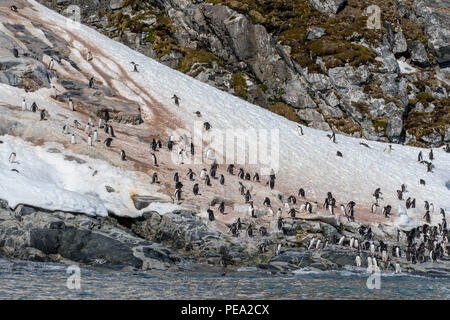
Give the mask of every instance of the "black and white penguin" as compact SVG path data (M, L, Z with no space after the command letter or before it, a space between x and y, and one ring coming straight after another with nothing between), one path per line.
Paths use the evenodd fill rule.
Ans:
M253 177L253 181L260 182L260 178L258 173L255 173Z
M223 174L221 174L219 180L220 184L223 185L224 185L225 179Z
M227 172L232 175L234 175L233 169L234 171L234 166L235 165L231 164L227 167Z
M186 174L190 181L194 181L194 178L193 178L195 174L192 170L193 169L189 168L187 173Z
M387 218L388 218L392 209L393 208L389 205L388 205L384 207L383 210L382 214Z
M74 134L72 134L71 139L71 143L74 144L76 143L76 138Z
M49 67L48 65L49 70L53 70L54 64L54 60L52 57L49 63Z
M16 153L14 152L12 152L9 157L9 162L11 163L15 163L16 155Z
M403 194L401 190L397 190L397 194L398 200L403 200L402 197Z
M153 166L158 166L156 155L153 153L151 153L152 161Z
M429 160L432 161L434 160L434 156L433 151L434 150L430 149L429 156Z
M169 140L167 145L170 152L171 150L172 152L174 142L171 140Z
M112 138L108 137L109 138L105 139L104 144L108 147L112 146L111 145L111 143L113 140Z
M179 177L178 172L175 172L174 177L173 178L174 182L179 182Z
M181 199L182 189L180 188L176 188L175 193L174 191L174 196L177 201L181 201Z
M299 124L297 127L297 133L299 136L303 136L303 130L301 126Z
M113 127L111 126L113 125L109 125L108 127L109 129L109 133L111 137L116 137L114 131Z
M14 12L17 12L18 11L17 6L13 5L11 7L10 5L10 10Z
M305 196L305 192L303 188L300 188L298 192L298 196L300 196L304 198Z
M139 65L132 61L131 64L133 68L133 72L138 72L138 69L137 68Z
M204 129L207 131L211 129L212 127L209 122L204 122L203 125Z
M212 221L216 220L215 219L215 217L213 211L210 209L207 210L209 220Z
M339 157L343 157L343 154L339 151L337 151L336 155Z
M418 162L419 162L423 161L423 157L422 152L421 150L418 155Z
M86 55L86 59L87 61L91 61L93 59L91 51L88 51Z
M191 141L190 146L190 152L193 157L195 154L195 148L193 143Z
M92 146L93 144L92 138L90 134L88 136L87 142L89 146Z
M43 108L40 112L40 121L45 120L45 111Z
M94 77L91 77L89 81L89 85L88 86L89 88L93 88L94 84Z
M295 205L297 201L298 200L294 197L296 196L290 195L292 196L288 197L288 202L293 204Z
M376 214L376 212L379 206L377 203L373 203L371 208L371 212L374 214Z
M291 208L289 212L290 216L293 218L297 217L296 216L297 210L295 208Z
M311 203L307 202L305 204L305 210L310 214L312 214L312 207Z
M20 57L19 56L19 52L17 48L13 48L12 52L13 50L13 56L16 58Z
M224 214L225 207L225 203L226 202L222 201L219 206L218 209L221 214Z
M240 179L244 179L245 174L243 169L241 167L239 170L238 176Z
M250 226L247 228L247 233L248 237L253 237L253 230L252 225L248 225Z
M156 183L160 183L158 181L158 176L156 172L154 172L152 176L152 182L151 182L152 184Z
M267 197L266 196L263 202L263 205L266 206L270 207L271 206L271 202L269 198Z
M124 150L121 150L120 156L122 161L126 161L126 154Z
M34 101L31 106L31 110L34 114L38 109L38 107L36 103Z
M211 183L210 178L208 174L206 174L205 179L205 184L208 186L212 186Z
M200 111L197 111L193 113L198 117L201 117L202 116Z
M180 103L181 98L179 98L175 93L171 99L174 99L174 103L178 106L179 106L179 101Z
M157 151L157 144L155 139L153 137L151 144L151 148L153 151Z
M195 183L193 187L193 191L194 195L198 195L199 193L199 187L198 183Z
M431 223L431 219L430 212L431 211L427 210L424 216L424 218L427 223Z
M333 131L331 135L326 135L329 137L329 141L330 140L334 143L336 143L335 131L334 133Z

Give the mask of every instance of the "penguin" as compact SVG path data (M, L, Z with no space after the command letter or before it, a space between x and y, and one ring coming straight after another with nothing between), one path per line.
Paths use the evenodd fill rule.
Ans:
M31 110L34 114L38 109L37 105L34 101L31 106Z
M27 106L25 98L23 98L22 105L22 111L26 111L27 110Z
M121 150L120 157L121 155L121 159L122 161L126 161L126 155L124 150Z
M69 131L69 127L66 125L64 125L63 128L63 134L68 134L69 133L68 129Z
M373 267L376 267L374 268L378 267L376 258L374 257L372 257L372 263Z
M371 148L368 144L361 142L359 144L367 148Z
M222 201L219 206L218 209L221 214L224 214L225 207L225 203L226 202Z
M96 128L94 131L93 137L93 141L98 141L98 132Z
M199 176L201 180L205 180L207 173L207 172L205 168L203 168L200 173L200 176Z
M382 256L382 260L383 262L387 262L388 258L386 250L383 250L381 256Z
M419 183L420 185L424 185L425 187L426 183L425 180L421 179L420 178Z
M193 157L195 154L195 150L194 145L191 141L190 146L190 152Z
M234 175L233 169L234 171L234 166L235 165L231 164L227 167L227 172L232 175Z
M210 122L205 122L204 121L203 126L205 130L205 131L209 131L212 127L209 123Z
M174 177L173 178L174 182L179 182L179 177L178 172L175 172Z
M397 190L397 194L398 200L403 200L402 197L402 191L401 190Z
M401 273L401 268L398 262L397 264L396 262L395 267L395 273L397 274Z
M193 169L189 168L187 173L186 174L190 181L194 181L194 178L193 178L195 174L192 170Z
M201 117L202 116L200 111L197 111L193 113L198 117Z
M198 196L197 195L199 194L199 187L198 183L195 183L193 187L193 191L194 195Z
M312 205L308 202L306 202L305 205L305 210L310 214L312 214Z
M93 57L92 56L91 51L88 51L86 55L86 59L87 61L91 61Z
M281 242L279 245L278 243L275 254L276 255L278 256L280 254L281 250L281 245L282 247Z
M297 209L296 211L295 208L291 208L293 209L290 209L289 213L292 218L295 218L296 216Z
M173 146L174 141L173 143L173 141L169 140L167 145L170 152L171 150L172 152Z
M392 145L389 144L384 150L384 152L389 153L387 154L391 153L392 149L393 151Z
M182 99L180 98L174 94L172 98L170 99L174 99L174 103L178 106L179 106L179 101Z
M12 152L9 157L9 162L11 163L15 163L16 155L16 153L14 152Z
M297 127L297 133L299 136L303 136L303 130L301 126L299 124Z
M109 138L105 139L104 144L108 147L112 146L111 145L111 143L113 140L112 138L108 137Z
M337 151L336 155L339 157L343 157L342 153L339 151Z
M69 101L69 107L71 111L75 111L74 104L72 99L70 96Z
M239 170L238 176L240 179L244 179L244 175L245 175L243 170L241 167Z
M359 243L358 239L355 239L354 244L354 248L359 249Z
M316 246L316 250L320 249L321 240L319 239L318 239L315 248Z
M298 192L298 196L300 196L304 198L305 196L305 192L303 188L300 188Z
M411 202L411 208L415 208L415 204L416 200L415 197Z
M116 137L114 131L113 127L110 125L108 126L109 130L109 134L112 136L110 137Z
M105 124L104 128L104 132L107 134L109 134L109 125L107 124Z
M53 70L54 64L54 60L52 57L49 63L49 70Z
M313 237L310 242L309 247L308 245L308 250L312 248L314 246L315 242L315 238Z
M252 225L249 225L248 230L247 228L247 233L248 237L253 237L253 230Z
M282 214L282 212L281 208L278 208L277 213L277 217L280 218L281 218Z
M345 236L342 236L339 241L338 244L338 245L342 246L343 245L345 240Z
M373 203L371 208L371 212L374 214L376 214L376 212L379 206L377 203Z
M71 139L71 143L74 144L76 143L76 139L74 134L72 134Z
M45 119L45 111L43 108L40 112L40 121L46 120Z
M424 209L428 211L430 208L429 202L428 201L424 201Z
M361 267L361 259L359 255L357 255L355 259L355 262L357 267Z
M272 217L274 216L274 213L271 207L268 207L267 212L267 216Z
M430 211L426 211L425 216L424 214L424 218L427 223L431 223L431 220Z
M396 257L399 257L397 258L401 257L400 253L400 249L397 245L395 252L396 252Z
M88 133L90 132L91 128L90 124L88 122L85 127L85 132Z
M423 157L422 152L421 150L418 155L418 162L419 162L423 161Z
M263 202L263 205L269 207L271 206L271 202L269 198L267 197L266 196Z
M151 154L152 160L153 167L154 166L158 166L157 159L154 153Z
M221 174L220 177L219 181L221 185L224 185L225 179L223 174Z
M13 5L11 7L10 5L10 10L14 12L15 12L19 11L17 10L17 6Z
M15 58L19 58L19 52L17 48L13 48L13 55Z
M350 242L350 248L353 248L354 243L355 239L354 237L351 237Z
M253 218L257 218L256 213L255 215L255 210L253 204L253 203L251 200L248 210L249 216Z
M182 192L181 188L176 188L174 195L174 196L177 201L181 201L181 194Z
M375 253L375 246L373 242L371 242L370 245L370 251L373 256Z
M434 207L433 203L430 203L429 208L430 213L433 214L434 212Z
M89 133L87 142L89 146L92 146L93 142L92 144L92 138L90 134Z
M205 184L208 186L212 186L210 180L210 178L208 174L206 174L205 179Z
M271 190L273 190L275 185L275 179L273 178L271 178L268 183L269 183L269 186Z
M216 220L215 219L215 217L213 211L210 209L207 210L209 220L212 221Z
M368 266L367 271L370 272L371 272L373 267L372 262L372 261L371 257L367 257L367 262Z
M336 143L336 139L335 134L333 131L331 135L326 135L330 138L328 139L330 140L334 143Z
M139 65L132 61L131 64L133 68L133 72L139 72L137 68Z
M99 118L98 122L98 126L99 128L103 128L103 119L101 118Z
M151 182L152 184L156 183L160 183L158 181L158 176L156 172L154 172L152 176L152 182Z
M93 88L94 84L94 77L91 77L89 81L89 85L88 86L89 88Z
M430 149L429 156L429 160L432 161L434 160L434 156L433 151L434 150Z

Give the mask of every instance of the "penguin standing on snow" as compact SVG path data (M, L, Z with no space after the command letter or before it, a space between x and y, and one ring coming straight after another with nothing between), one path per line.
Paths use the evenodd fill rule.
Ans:
M189 168L187 173L186 174L190 181L194 181L194 178L193 178L195 174L192 170L193 169Z
M195 195L197 196L199 193L199 186L198 183L194 184L193 189L194 196Z
M153 166L158 166L157 159L154 153L151 154Z
M22 103L22 111L26 111L27 109L26 101L24 97Z
M297 127L297 133L299 136L303 136L303 130L301 126L299 124Z
M75 111L74 104L72 99L70 96L69 101L69 107L71 111Z
M98 141L98 133L97 129L94 130L93 139L94 141Z
M126 154L124 150L121 150L121 155L120 153L121 159L122 161L126 161Z
M31 106L31 110L34 114L38 109L37 104L34 102L33 103Z
M429 153L429 157L430 161L433 161L434 160L434 156L432 148Z
M423 161L423 157L422 152L421 150L418 155L418 162L419 162Z
M91 135L89 133L87 142L89 146L92 146L93 144Z
M104 144L108 147L112 146L111 145L111 143L113 140L112 138L108 137L109 138L105 139Z
M91 61L93 57L92 56L91 51L88 51L86 55L86 59L87 61Z
M94 77L91 77L89 81L89 85L88 86L89 88L93 88L94 84Z
M175 104L178 106L179 106L179 101L180 103L181 98L179 98L175 93L171 99L174 99Z
M40 121L45 120L45 111L43 108L40 112Z
M220 184L223 185L224 185L225 179L223 174L221 174L219 180Z
M10 7L10 9L11 11L16 12L18 11L17 6L13 5Z
M133 67L133 72L138 72L138 69L137 68L139 65L132 61L131 64Z
M160 183L158 181L158 176L156 172L154 172L152 176L152 182L151 182L152 184L156 183Z
M16 153L14 152L12 152L9 157L9 161L10 163L14 163L16 158Z
M52 57L49 63L49 70L53 70L54 64L54 60Z
M220 204L218 209L221 214L224 214L225 206L225 204L223 200Z
M76 139L74 134L72 134L71 139L71 143L74 144L76 143Z
M181 195L182 191L181 188L177 188L175 191L174 196L177 201L181 201Z
M300 188L298 192L298 196L301 196L303 199L305 196L305 192L303 188Z
M19 52L17 48L13 48L13 54L15 58L18 58L19 56Z
M216 220L215 219L215 217L213 211L210 209L207 210L209 220L212 221Z

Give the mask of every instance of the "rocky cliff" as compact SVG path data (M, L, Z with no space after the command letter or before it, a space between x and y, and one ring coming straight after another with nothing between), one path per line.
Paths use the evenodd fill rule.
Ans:
M448 95L450 56L450 4L449 0L377 1L380 11L380 28L369 28L377 23L377 9L356 0L291 0L259 1L209 0L205 1L165 0L142 1L136 0L67 0L39 1L67 16L80 18L82 22L146 55L195 78L310 127L331 130L369 139L421 146L439 146L450 141L450 99Z

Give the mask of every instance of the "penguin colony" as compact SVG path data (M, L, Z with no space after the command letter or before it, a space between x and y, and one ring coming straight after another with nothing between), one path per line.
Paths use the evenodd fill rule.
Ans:
M436 226L430 227L431 217L435 215L433 203L424 201L424 224L409 231L398 231L397 243L406 242L406 250L400 250L400 245L389 246L382 241L374 241L371 227L362 225L358 230L360 238L342 236L338 240L335 235L329 239L312 238L308 246L309 250L325 250L329 245L340 246L348 246L357 252L355 263L360 268L366 260L368 267L378 266L378 260L382 263L385 269L392 269L400 273L400 265L391 263L391 257L399 257L403 255L414 264L429 261L436 261L448 255L447 248L449 235L444 209L440 209L441 222ZM312 203L306 200L306 191L300 187L297 196L291 195L287 198L279 193L276 200L266 196L262 204L268 216L276 218L278 230L284 232L285 219L296 219L296 214L303 212L309 214L317 213L319 209L317 202ZM73 126L64 125L62 133L69 136L72 145L86 137L88 147L93 147L102 140L106 147L111 148L114 144L115 132L107 111L98 121L96 126L95 120L91 115L82 132L83 125L77 120L73 120ZM252 188L248 183L262 183L258 173L245 172L243 168L239 168L237 176L240 180L236 189L242 195L244 204L248 205L248 216L252 219L258 219L258 211L252 198ZM226 177L223 173L217 176L219 165L214 161L208 170L204 167L198 175L202 186L196 182L192 190L193 196L200 196L202 188L213 188L211 181L218 179L221 186L226 184ZM251 222L245 228L240 217L229 226L229 232L237 238L243 229L247 237L252 238L258 234L264 237L269 234L266 227L255 228ZM380 213L388 219L392 213L392 205L381 205L383 192L378 187L373 194L372 214ZM406 185L402 184L396 192L397 199L404 202L407 209L416 208L416 199L409 196ZM339 204L340 213L350 221L355 221L355 208L357 204L353 201ZM39 114L39 121L47 120L48 114L34 102L28 107L25 97L22 102L21 110ZM331 192L327 192L322 208L331 215L335 215L338 203ZM175 186L174 200L181 202L185 193L178 171L173 178ZM422 150L418 155L417 161L425 166L428 173L433 173L434 154L432 148L428 155L428 160L424 160ZM179 160L182 165L184 156L195 156L195 147L193 142L183 141L189 150L178 147ZM163 141L153 139L150 145L152 164L155 168L159 166L155 152L163 148ZM276 176L273 169L266 183L269 195L275 187ZM227 214L226 202L220 201L217 210L222 216ZM212 205L206 209L208 219L211 223L216 220ZM260 252L266 252L271 242L267 239L258 246ZM190 181L195 181L197 175L190 167L185 176ZM77 112L76 104L70 96L67 104L71 111ZM227 175L235 176L235 165L229 164L226 170ZM172 151L175 143L172 136L167 140L167 150ZM121 161L127 161L126 150L120 150L119 157ZM211 123L205 121L202 126L206 132L212 129ZM182 99L174 94L172 99L178 108ZM154 171L151 183L160 183L157 173ZM335 132L328 136L332 143L337 144ZM273 206L274 202L281 203L275 216ZM9 160L13 164L16 160L16 153L11 153ZM55 61L52 57L47 68L53 70ZM91 76L88 87L93 88L96 80ZM297 132L300 137L304 135L303 128L298 125ZM394 149L389 144L383 152L392 153ZM131 62L133 72L138 72L138 64ZM13 56L19 58L19 51L13 47ZM87 62L93 59L90 50L86 56ZM276 255L281 253L281 244L277 244ZM418 184L426 186L425 179L419 179ZM450 148L448 144L444 148L445 152L450 153ZM103 129L105 136L103 141L99 136ZM338 158L344 156L341 152L337 151ZM366 143L360 143L363 147L370 148ZM367 260L360 258L363 254L367 255ZM195 116L203 117L198 110ZM18 11L13 5L10 10ZM283 217L283 211L287 213L287 217Z

